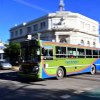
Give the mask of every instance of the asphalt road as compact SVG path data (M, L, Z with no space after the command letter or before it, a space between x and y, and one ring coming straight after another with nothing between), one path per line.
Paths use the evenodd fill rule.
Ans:
M56 80L55 78L51 79L41 80L34 81L36 80L22 80L17 76L16 72L12 71L4 71L0 70L0 100L100 100L100 72L99 72L95 75L85 74L69 76L61 80Z

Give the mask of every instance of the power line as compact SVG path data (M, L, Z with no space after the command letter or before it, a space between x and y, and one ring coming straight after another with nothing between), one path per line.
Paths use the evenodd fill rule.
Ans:
M22 4L29 7L34 8L43 12L47 13L51 12L50 11L38 6L25 1L21 0L12 0L18 3Z

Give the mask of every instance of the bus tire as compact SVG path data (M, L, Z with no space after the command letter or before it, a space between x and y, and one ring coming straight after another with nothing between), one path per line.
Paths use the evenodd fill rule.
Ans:
M56 77L58 80L63 79L64 75L64 71L63 68L59 67L57 70Z
M97 74L96 73L96 69L95 65L91 65L91 67L90 71L91 75Z

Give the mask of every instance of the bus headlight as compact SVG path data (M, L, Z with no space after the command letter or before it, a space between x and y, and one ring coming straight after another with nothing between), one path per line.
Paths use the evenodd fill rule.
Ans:
M33 71L38 71L39 69L39 67L38 66L34 66L33 69Z

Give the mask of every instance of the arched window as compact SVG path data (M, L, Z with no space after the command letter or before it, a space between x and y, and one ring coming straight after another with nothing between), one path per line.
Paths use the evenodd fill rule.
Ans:
M87 46L90 46L90 41L87 41Z
M59 41L62 43L67 43L67 40L64 38L63 38Z
M96 47L96 43L94 41L93 43L93 47Z
M82 39L81 41L81 45L84 45L84 41Z

